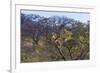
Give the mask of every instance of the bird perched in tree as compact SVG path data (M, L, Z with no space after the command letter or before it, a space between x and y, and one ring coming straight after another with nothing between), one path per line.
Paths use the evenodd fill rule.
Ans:
M56 40L55 39L57 38L57 34L56 33L52 33L52 39Z

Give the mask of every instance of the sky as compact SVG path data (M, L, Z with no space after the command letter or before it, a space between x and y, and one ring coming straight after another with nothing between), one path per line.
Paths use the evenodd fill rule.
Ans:
M32 10L21 10L21 13L28 14L35 14L46 17L57 16L61 16L62 17L63 16L74 19L80 21L84 23L87 23L88 20L90 20L90 14L89 13L85 13L73 12L66 12L68 11L64 12L60 12L50 11L42 11L38 10L40 11Z

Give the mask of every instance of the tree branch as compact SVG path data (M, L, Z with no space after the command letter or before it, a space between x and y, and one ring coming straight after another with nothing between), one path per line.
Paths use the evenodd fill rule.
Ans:
M61 50L61 48L59 48L55 43L55 46L57 49L60 55L61 55L64 60L66 60L66 58Z

